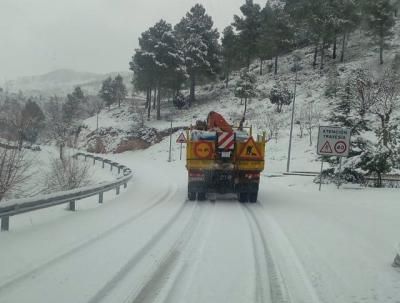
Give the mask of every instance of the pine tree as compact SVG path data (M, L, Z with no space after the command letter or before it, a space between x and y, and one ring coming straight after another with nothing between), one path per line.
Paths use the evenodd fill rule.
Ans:
M100 99L101 97L105 103L105 105L109 107L113 104L115 100L114 100L113 81L111 77L109 77L103 81L102 86L99 92Z
M67 95L67 99L63 106L64 119L67 121L71 122L73 119L78 117L79 113L79 109L81 105L85 102L86 102L87 98L84 94L80 86L77 86L72 93Z
M390 0L363 0L363 11L367 26L371 32L371 35L375 38L378 45L380 49L380 64L383 64L383 50L387 45L385 41L393 35L392 28L395 23L393 14L394 8Z
M178 38L180 46L184 54L186 70L189 76L190 84L190 98L189 107L191 102L195 101L195 88L198 78L203 76L208 77L212 77L216 76L220 68L220 59L219 55L220 49L218 42L219 36L218 30L213 28L213 22L211 17L207 15L204 7L200 4L196 4L175 27L175 33Z
M342 44L341 49L340 62L344 62L346 46L349 35L360 23L361 19L361 14L359 2L358 0L335 0L333 4L334 8L336 21L335 24L335 47L336 45L336 39L338 35L342 35ZM337 56L334 51L333 60Z
M254 3L253 0L246 0L245 4L240 7L243 17L235 15L233 24L239 36L240 49L243 54L247 68L249 69L251 61L256 57L258 53L257 45L260 37L261 21L261 9L259 5Z
M152 54L140 49L137 49L130 63L130 68L134 73L132 82L135 90L140 91L146 92L146 101L147 115L147 119L150 120L151 105L152 93L153 88L155 85L155 79L154 75L156 69Z
M289 15L285 9L281 2L273 2L270 4L268 2L261 12L261 22L260 35L258 39L258 52L260 55L260 62L264 56L264 58L275 58L274 70L275 76L278 71L278 60L279 56L289 51L294 41L294 30Z
M239 53L238 38L235 34L233 30L232 26L227 26L223 32L223 36L221 40L222 44L222 52L221 50L223 61L223 70L225 79L226 87L228 87L229 78L231 73L234 68L238 67L239 62L240 60L238 54Z
M392 166L389 160L390 158L390 151L384 146L378 143L379 144L370 144L366 150L361 156L360 168L367 172L367 174L374 174L377 178L375 185L377 187L382 187L382 175L391 171Z
M123 83L123 79L121 75L118 74L112 82L112 92L113 97L118 103L118 107L120 107L120 104L122 100L124 100L127 95L127 90L125 84Z

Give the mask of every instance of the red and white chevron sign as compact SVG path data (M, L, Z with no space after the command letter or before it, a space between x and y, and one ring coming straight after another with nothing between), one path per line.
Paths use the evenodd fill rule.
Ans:
M218 148L220 149L229 150L233 150L234 148L234 133L232 132L223 132L218 134Z

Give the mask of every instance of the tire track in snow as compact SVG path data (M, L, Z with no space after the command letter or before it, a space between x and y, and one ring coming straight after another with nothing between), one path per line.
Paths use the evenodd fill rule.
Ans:
M248 222L251 233L256 274L255 296L257 303L271 302L272 303L289 303L290 301L288 291L279 271L274 261L263 232L258 220L253 212L248 205L244 205L240 204L240 206L244 212L246 218Z
M171 197L176 193L177 189L176 185L168 187L167 191L160 196L155 198L155 202L149 206L143 209L137 213L107 230L98 234L92 238L79 244L71 249L46 262L41 264L34 268L16 277L12 278L4 283L0 285L0 292L11 288L23 282L28 279L32 278L39 273L49 268L65 259L74 255L80 252L86 248L110 236L121 229L130 224L134 222L161 204L169 200L169 197Z
M246 207L256 223L260 232L264 242L266 243L266 231L269 233L268 238L271 243L269 247L274 248L274 253L272 253L270 248L267 247L268 257L275 271L277 279L285 289L286 295L288 302L320 303L321 301L307 274L305 269L298 257L294 249L289 240L276 222L269 214L262 204L258 203L252 207L247 205ZM282 302L280 301L272 301L275 302ZM262 211L263 216L260 215Z
M197 273L209 239L212 228L215 222L215 210L216 204L214 200L210 203L206 204L207 212L198 224L199 228L196 229L190 240L193 243L187 243L182 257L184 264L177 270L173 274L173 279L169 289L164 297L156 302L166 303L189 302L188 294L190 294L190 288L193 283L196 283L198 277Z
M188 223L184 228L180 235L173 244L171 249L167 252L157 268L152 273L147 281L133 297L123 302L136 303L148 303L157 301L158 302L168 302L178 286L178 282L187 268L184 260L180 260L187 254L187 249L195 232L196 232L201 224L200 223L206 215L204 214L208 208L207 202L196 202L196 209L191 215Z
M181 217L185 209L189 207L191 203L187 202L181 204L181 205L174 215L162 226L149 242L146 243L137 253L133 255L117 273L95 294L86 302L91 303L95 303L100 302L106 298L115 288L118 284L121 281L129 274L133 271L138 264L143 260L147 253L151 251L157 244L168 232L172 227L177 220ZM195 212L197 204L191 207L194 208L193 212Z

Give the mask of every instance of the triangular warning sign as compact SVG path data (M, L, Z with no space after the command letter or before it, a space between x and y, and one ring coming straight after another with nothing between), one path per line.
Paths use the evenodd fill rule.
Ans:
M243 159L247 159L252 160L262 159L262 155L260 151L259 151L255 142L253 138L251 136L246 142L239 154L239 157Z
M183 132L179 135L179 136L176 141L178 143L186 143L187 141L185 136Z
M320 153L327 154L332 154L333 152L332 148L329 142L330 141L326 141L325 143L320 150Z

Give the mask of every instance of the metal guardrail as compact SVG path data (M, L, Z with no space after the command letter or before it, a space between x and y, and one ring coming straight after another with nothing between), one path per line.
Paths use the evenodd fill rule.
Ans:
M14 199L0 203L0 207L1 231L8 231L10 218L12 216L41 209L63 204L69 203L69 210L75 211L76 207L76 201L89 197L97 195L99 196L98 203L103 203L103 193L115 189L117 196L120 192L120 187L123 185L126 189L128 181L132 178L132 173L131 169L118 163L101 157L83 153L78 153L73 156L76 159L81 156L87 161L88 157L92 159L94 164L98 161L102 162L102 168L104 168L106 164L110 165L110 171L114 168L118 170L118 174L123 174L117 180L103 184L99 184L51 194L38 196L30 198Z

